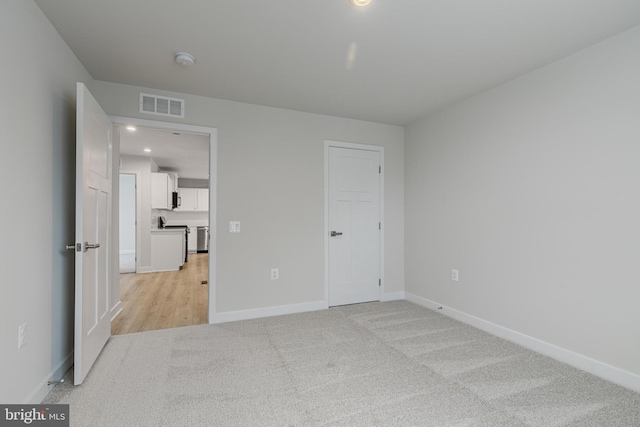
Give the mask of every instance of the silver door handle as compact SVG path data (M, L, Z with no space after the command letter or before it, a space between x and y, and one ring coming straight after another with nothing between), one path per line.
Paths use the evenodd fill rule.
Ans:
M88 249L96 249L100 247L100 243L90 244L87 242L85 242L84 245L84 249L85 253Z
M330 235L332 236L330 237L334 237L343 235L343 233L341 232L331 231Z

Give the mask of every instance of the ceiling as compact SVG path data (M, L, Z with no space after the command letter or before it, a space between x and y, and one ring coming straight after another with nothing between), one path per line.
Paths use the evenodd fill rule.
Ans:
M176 172L179 178L204 179L209 179L209 137L197 134L183 133L137 127L136 131L129 131L124 127L120 127L120 154L151 157L163 172ZM144 148L150 148L151 152L145 153Z
M368 7L356 7L348 0L282 0L260 1L200 0L120 0L98 1L76 0L35 0L39 6L90 73L95 79L262 105L398 125L408 124L446 106L479 93L640 24L640 0L373 0ZM177 51L186 51L196 56L196 64L186 69L172 61Z

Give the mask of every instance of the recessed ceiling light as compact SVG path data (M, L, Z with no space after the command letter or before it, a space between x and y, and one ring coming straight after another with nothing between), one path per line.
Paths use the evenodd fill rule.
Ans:
M353 0L353 3L357 6L365 6L369 4L370 4L371 0Z
M133 132L137 130L136 126L130 125L126 127L127 130Z
M151 150L150 148L144 148L144 150L143 151L148 153L152 151Z
M175 56L175 61L179 64L183 66L188 66L192 65L195 61L195 57L192 55L188 53L184 52L177 52Z

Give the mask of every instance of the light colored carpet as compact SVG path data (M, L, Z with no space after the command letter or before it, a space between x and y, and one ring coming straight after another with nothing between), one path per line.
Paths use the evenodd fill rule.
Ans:
M72 426L332 426L599 426L640 426L640 394L631 391L505 341L437 313L405 301L340 306L323 311L215 325L203 325L112 337L82 386L76 387L66 384L60 385L46 398L45 403L70 403Z

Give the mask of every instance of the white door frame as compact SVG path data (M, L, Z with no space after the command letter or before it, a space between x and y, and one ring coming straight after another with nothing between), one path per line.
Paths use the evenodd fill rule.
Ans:
M381 223L380 242L380 275L382 282L380 292L380 300L383 300L385 286L384 267L384 232L385 228L384 215L384 175L385 171L384 162L384 147L364 144L325 140L324 145L324 242L324 302L327 309L329 306L329 205L329 148L331 147L352 149L368 151L375 151L380 153L381 176L380 195L380 219Z
M217 241L217 229L216 225L217 213L217 128L215 128L145 119L116 116L109 116L114 125L131 125L162 130L188 132L209 135L210 146L209 173L209 234L210 232L209 253L208 290L209 290L208 303L208 323L212 324L216 313L216 275ZM114 230L116 234L120 230Z

